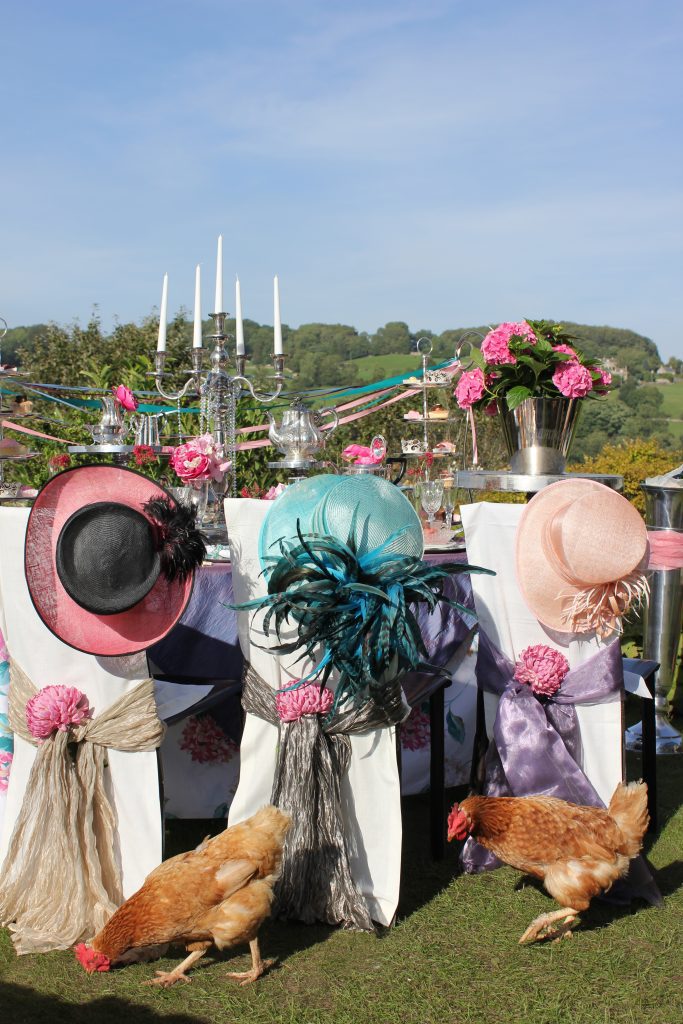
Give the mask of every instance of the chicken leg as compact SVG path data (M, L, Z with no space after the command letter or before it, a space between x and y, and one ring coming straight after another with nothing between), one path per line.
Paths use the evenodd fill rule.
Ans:
M570 927L578 916L578 911L571 908L562 908L558 910L541 915L534 920L526 930L520 939L519 944L550 938L571 937ZM551 927L552 923L564 919L564 924L559 927Z
M252 966L251 970L243 972L228 972L227 976L236 979L241 979L240 984L245 985L256 981L275 961L271 959L269 960L262 960L258 942L258 938L254 938L249 943L252 960Z
M154 979L144 982L145 985L158 985L162 987L169 987L179 981L189 983L192 979L186 975L186 971L190 969L205 953L212 943L208 941L209 942L197 943L186 958L175 968L169 972L158 970Z

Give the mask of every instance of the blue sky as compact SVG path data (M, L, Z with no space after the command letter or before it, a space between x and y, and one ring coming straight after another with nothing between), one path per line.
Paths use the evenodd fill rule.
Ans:
M654 339L663 358L683 355L682 166L683 6L673 0L478 0L134 0L6 0L0 11L0 313L11 326L41 321L86 321L95 303L105 323L141 319L159 305L162 275L169 272L169 308L192 307L195 263L203 264L205 315L212 305L216 236L223 232L226 298L239 272L245 317L272 323L272 276L279 273L284 322L344 322L372 332L389 320L405 320L412 329L441 329L531 316L628 327Z

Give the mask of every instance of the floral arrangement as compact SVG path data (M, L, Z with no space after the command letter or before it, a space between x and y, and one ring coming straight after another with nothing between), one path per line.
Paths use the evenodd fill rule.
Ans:
M133 455L136 465L141 467L147 465L158 463L158 458L151 446L144 444L138 444L133 446Z
M473 349L471 353L473 368L463 371L453 393L461 409L482 409L491 414L495 414L503 401L509 411L528 398L581 398L606 394L611 387L611 375L595 361L587 360L574 344L574 339L562 325L543 320L526 320L519 322L504 322L488 333L482 342L481 350Z
M26 719L28 728L32 736L40 742L46 739L58 730L65 732L72 726L81 724L92 717L93 712L89 705L87 696L74 687L57 684L43 688L26 703Z
M224 452L222 446L217 445L212 435L208 433L197 437L190 438L187 442L176 447L170 457L170 465L180 479L186 484L192 485L196 482L207 480L221 482L226 471L230 466L230 461L225 459Z
M122 384L112 388L113 395L118 404L126 411L135 411L138 407L138 403L131 390Z
M293 722L306 715L327 714L334 703L334 695L330 689L315 683L311 683L291 689L292 684L285 684L285 688L280 690L276 694L276 706L279 719L283 722Z
M223 730L211 715L206 712L200 715L188 717L183 729L179 748L189 753L193 762L200 763L226 763L232 760L238 753L238 746Z
M48 467L54 474L70 467L71 465L71 456L67 453L58 453L49 457L48 462Z
M569 670L569 663L562 653L546 645L538 644L527 647L522 651L516 663L516 669L514 675L515 680L529 685L536 696L543 697L552 697L559 689Z
M283 493L287 485L283 483L279 483L264 490L257 485L247 486L246 485L241 488L239 493L240 497L265 500L275 500L279 495Z

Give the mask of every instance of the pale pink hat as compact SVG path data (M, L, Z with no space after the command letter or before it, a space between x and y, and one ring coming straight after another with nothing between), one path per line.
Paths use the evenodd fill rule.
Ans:
M533 497L524 510L516 533L516 566L518 583L527 606L543 625L561 632L608 634L619 627L619 620L633 603L647 594L647 583L643 571L647 564L648 542L646 527L639 513L622 495L602 484L588 479L559 481L544 488Z

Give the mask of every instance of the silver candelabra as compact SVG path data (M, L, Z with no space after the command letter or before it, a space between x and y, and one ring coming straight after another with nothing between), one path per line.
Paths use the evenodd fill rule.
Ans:
M236 405L244 392L261 404L271 403L281 394L284 383L285 354L273 354L275 389L271 392L258 391L245 374L246 354L234 354L236 373L230 373L231 358L226 344L229 338L225 331L226 312L210 313L214 323L214 333L208 337L215 343L210 355L211 366L207 371L203 370L203 348L192 348L192 369L184 372L189 374L187 382L177 391L166 391L163 386L166 351L157 351L154 372L155 387L161 396L170 401L178 402L188 394L197 394L200 399L200 433L208 432L222 448L231 465L223 480L222 494L236 494L235 456L236 452Z

